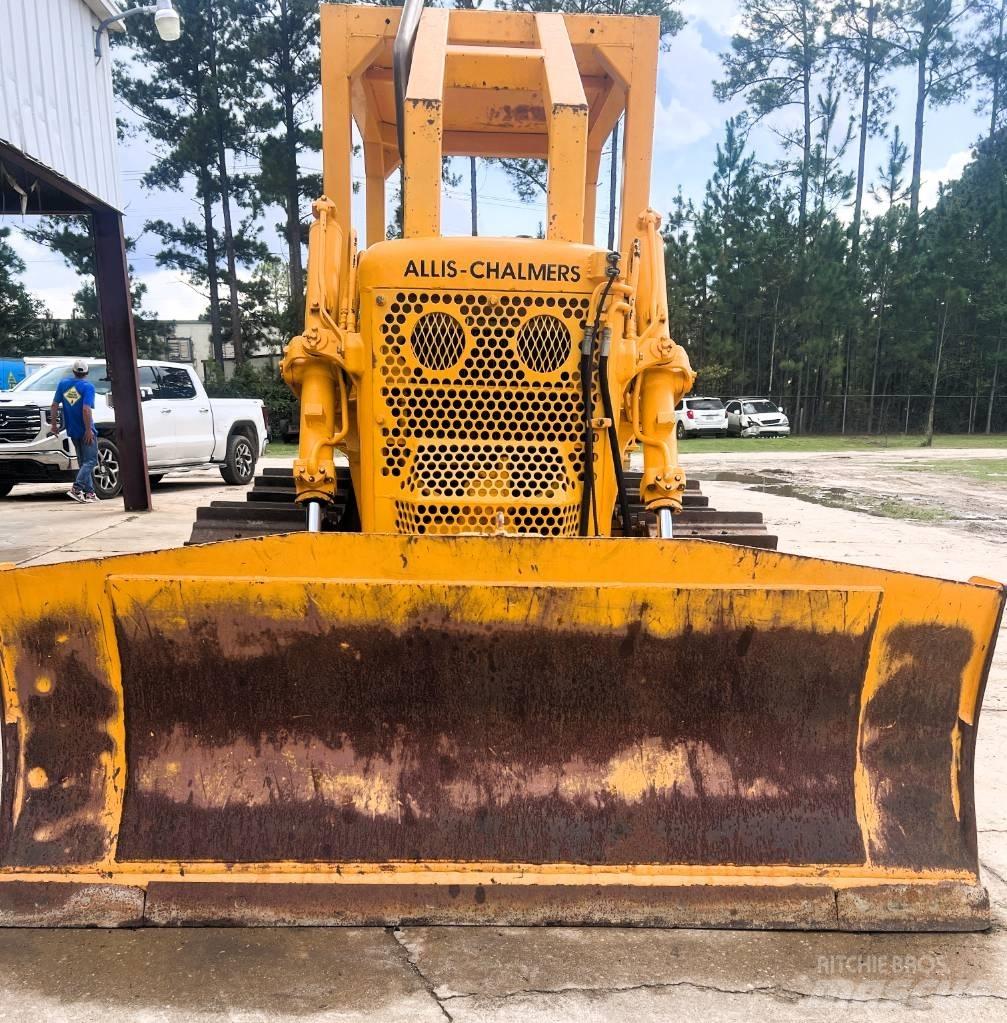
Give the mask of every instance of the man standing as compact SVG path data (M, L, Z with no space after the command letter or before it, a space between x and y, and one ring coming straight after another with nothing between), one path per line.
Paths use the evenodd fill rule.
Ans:
M88 363L83 359L76 359L72 365L72 376L66 377L58 384L51 407L51 427L49 432L54 435L59 434L58 407L62 408L63 425L76 450L79 467L79 472L67 496L80 503L97 503L99 499L94 491L93 472L97 464L98 455L97 442L93 427L93 413L95 393L94 386L86 379L89 371Z

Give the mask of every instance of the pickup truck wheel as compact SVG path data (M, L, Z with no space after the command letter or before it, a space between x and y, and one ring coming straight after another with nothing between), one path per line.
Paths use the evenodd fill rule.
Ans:
M9 495L15 484L15 481L0 481L0 498L3 498Z
M150 485L152 488L157 486L162 480L165 474L161 473L156 474L150 474L149 479Z
M98 450L98 462L94 474L95 492L100 499L107 500L117 497L121 492L122 487L120 474L118 449L114 443L106 438L99 437L97 442Z
M256 457L252 442L245 436L241 434L232 434L228 441L226 459L219 469L225 482L231 485L246 485L252 480L255 471Z

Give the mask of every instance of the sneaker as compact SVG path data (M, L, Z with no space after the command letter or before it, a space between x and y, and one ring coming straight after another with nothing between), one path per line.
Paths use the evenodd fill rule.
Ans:
M86 499L84 493L75 486L67 492L67 496L71 499L79 503L84 503Z
M82 503L94 504L95 503L101 503L100 500L95 492L91 492L84 495Z

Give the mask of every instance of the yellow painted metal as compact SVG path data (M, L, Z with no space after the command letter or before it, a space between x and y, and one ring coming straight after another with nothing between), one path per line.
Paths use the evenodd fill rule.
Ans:
M406 143L403 194L403 224L405 238L437 237L440 233L442 136L443 130L442 110L449 11L434 7L422 16L417 34L415 53L406 96L405 117L405 137Z
M320 200L315 215L339 226L311 231L308 276L324 281L326 300L309 291L304 335L290 342L283 374L302 400L301 451L294 468L299 500L331 499L335 485L331 462L338 444L348 453L363 530L574 535L579 528L584 453L578 353L583 332L596 318L610 348L609 380L623 452L635 440L643 442L645 469L642 496L647 507L680 510L686 482L676 452L674 408L695 380L686 352L670 338L659 216L646 208L658 38L657 19L428 10L421 17L405 98L404 241L381 242L384 190L379 178L394 168L390 49L399 19L396 10L322 6L326 182L346 197L350 151L344 144L352 114L364 139L369 247L357 260L347 212L338 201ZM542 156L547 164L547 240L440 238L441 156L447 152L480 155L515 152ZM605 253L593 246L595 195L602 146L624 109L627 117L619 276L607 287ZM600 398L595 391L592 419L598 532L609 533L616 485Z
M101 726L107 750L77 783L89 787L72 818L72 826L92 825L107 836L100 852L55 869L9 861L0 876L26 878L104 874L141 881L193 873L220 879L220 864L123 859L115 848L125 789L143 781L128 774L121 651L130 637L163 620L185 633L216 608L227 608L232 626L213 641L236 658L252 658L276 643L285 624L312 620L365 624L381 622L394 633L450 609L451 621L491 622L498 631L561 620L568 627L602 635L642 619L648 636L676 635L686 625L703 633L718 629L728 600L731 621L756 630L812 630L819 635L865 634L871 643L859 692L861 721L858 750L879 740L866 723L871 705L906 670L908 653L898 653L898 635L920 626L939 636L968 635L968 653L957 666L957 716L963 727L975 724L983 678L1003 603L1003 588L985 583L959 583L696 541L561 540L303 534L20 570L0 575L0 626L3 722L19 753L11 818L15 830L27 799L64 779L44 776L32 760L33 729L44 725L37 700L61 700L86 670L111 710ZM862 864L610 864L592 868L572 863L470 862L305 864L297 861L231 864L227 874L250 880L310 879L323 870L348 878L372 875L443 878L492 871L498 883L524 884L559 878L565 883L680 884L699 877L706 883L788 883L804 877L836 885L890 881L976 880L975 869L891 863L879 823L879 809L890 796L876 765L857 765L856 810L866 853ZM617 757L596 777L570 769L569 784L597 784L630 801L651 785L664 786L677 769L673 749L664 755ZM73 677L36 669L38 650L26 644L38 623L59 619L73 624L52 636L54 659L62 644L79 668ZM941 799L959 806L965 801L953 774ZM168 777L148 781L170 794L174 782ZM948 729L946 758L961 736ZM55 832L35 835L39 842L59 838ZM321 778L315 784L350 784ZM923 673L937 665L915 665ZM271 619L277 632L262 628Z

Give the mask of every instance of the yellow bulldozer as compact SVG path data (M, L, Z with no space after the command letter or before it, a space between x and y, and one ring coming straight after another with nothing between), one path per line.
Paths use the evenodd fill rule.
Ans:
M0 574L3 715L0 796L0 924L127 925L197 923L553 923L864 929L979 929L989 921L978 865L972 776L977 720L1005 591L990 581L950 582L693 538L675 527L688 494L675 439L675 407L695 379L685 351L670 338L660 219L647 205L660 26L652 18L451 10L322 5L324 196L313 205L304 332L287 345L282 373L301 401L299 453L288 480L301 531ZM442 236L442 157L459 154L544 160L549 184L544 239ZM595 245L595 201L603 143L625 116L618 250ZM367 246L359 251L351 220L354 123L363 146ZM401 167L403 238L385 241L385 181ZM639 444L642 471L622 467ZM632 529L644 510L654 529Z

